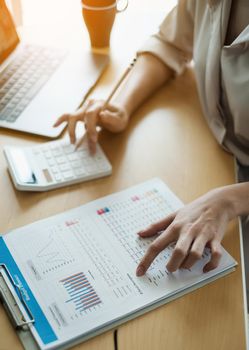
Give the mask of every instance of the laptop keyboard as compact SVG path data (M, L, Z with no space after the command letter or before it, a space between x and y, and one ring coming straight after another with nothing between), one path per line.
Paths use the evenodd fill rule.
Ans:
M43 47L32 45L25 45L10 63L0 74L0 121L4 120L10 123L16 122L16 120L31 101L38 92L51 76L61 63L65 57L66 53L65 50Z

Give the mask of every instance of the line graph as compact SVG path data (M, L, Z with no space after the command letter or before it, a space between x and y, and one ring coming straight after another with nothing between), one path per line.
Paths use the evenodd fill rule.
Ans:
M68 239L70 236L72 228L71 229L72 224L68 225L68 221L54 226L48 231L43 233L43 239L40 239L41 243L39 245L35 244L33 248L32 266L43 276L49 273L54 272L66 266L75 262L75 251L72 247L72 243L70 239Z
M58 245L58 239L55 243L55 237L54 239L53 235L52 233L49 237L49 240L47 244L41 248L37 254L36 255L37 258L41 258L45 260L46 263L54 263L61 262L65 262L68 260L64 257L63 257L61 252L59 250L58 252L58 247L56 248L56 242L57 244Z

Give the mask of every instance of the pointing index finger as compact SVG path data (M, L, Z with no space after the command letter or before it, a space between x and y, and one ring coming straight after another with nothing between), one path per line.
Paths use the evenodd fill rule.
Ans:
M160 252L165 248L173 241L173 238L171 232L172 231L166 230L157 238L152 242L137 268L136 273L137 276L141 276L145 274L151 264Z

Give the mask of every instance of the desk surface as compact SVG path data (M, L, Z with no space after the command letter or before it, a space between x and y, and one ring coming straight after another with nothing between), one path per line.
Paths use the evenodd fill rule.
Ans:
M108 156L113 166L113 175L109 177L45 193L23 193L15 190L8 175L2 152L0 152L0 191L1 195L0 208L0 231L5 232L11 229L64 211L113 192L118 191L156 176L162 178L177 195L186 203L212 188L234 182L233 158L219 147L205 123L199 103L193 73L189 71L159 91L134 115L128 128L124 133L117 135L102 131L100 137L100 143ZM245 336L242 281L240 263L240 242L237 222L233 222L229 227L223 242L224 246L239 264L235 272L187 295L123 325L117 328L117 345L119 350L132 349L172 349L176 350L189 349L193 350L202 349L245 349ZM152 17L148 1L144 1L143 11L138 12L142 2L137 0L136 5L131 5L129 10L116 23L112 44L110 65L94 92L94 96L106 96L135 51L146 37L149 30L154 30L162 17L161 8L162 0L155 1ZM1 306L0 311L0 349L22 349L21 345ZM7 144L27 145L44 142L43 138L13 132L1 129L0 134L0 150ZM114 331L110 331L78 346L74 349L105 350L114 349ZM124 30L125 23L134 23L134 18L139 18L140 30L133 36ZM87 34L82 30L85 41L88 45ZM131 40L128 46L125 37L129 35ZM58 40L52 34L49 40ZM154 18L148 26L148 18ZM45 40L40 32L41 41Z

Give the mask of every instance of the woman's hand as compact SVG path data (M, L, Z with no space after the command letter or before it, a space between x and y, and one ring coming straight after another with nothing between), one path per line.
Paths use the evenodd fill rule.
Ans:
M171 243L176 242L172 255L167 264L168 271L173 272L180 268L189 269L201 258L205 247L209 246L211 250L211 259L204 267L204 272L207 272L217 267L219 263L222 254L221 241L223 237L229 220L235 216L232 202L227 197L225 187L211 191L158 222L152 225L148 228L138 233L142 238L155 236L158 232L163 231L153 242L148 249L137 268L136 275L143 276L157 255Z
M128 114L125 109L117 105L113 104L109 104L105 107L105 102L102 100L89 100L86 104L75 112L71 114L65 114L60 117L53 126L55 127L59 126L62 122L67 122L67 126L70 138L70 141L73 145L76 141L75 131L76 125L79 121L84 123L87 132L87 136L90 152L94 154L96 151L96 144L98 140L97 126L101 126L110 131L115 133L123 131L126 127L128 123L129 119ZM83 141L82 137L77 144L78 148Z

